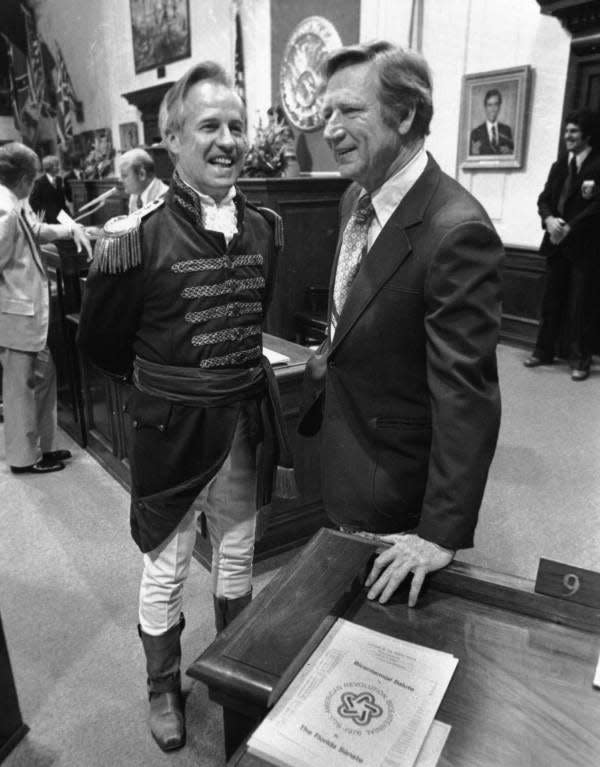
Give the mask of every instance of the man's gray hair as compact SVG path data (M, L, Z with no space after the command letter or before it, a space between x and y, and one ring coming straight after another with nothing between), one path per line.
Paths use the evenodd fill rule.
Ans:
M45 173L53 172L58 170L60 166L59 158L54 155L47 155L42 158L42 168Z
M142 168L143 168L148 176L155 176L155 164L153 159L147 151L141 148L133 148L122 155L119 160L119 166L122 168L129 165L135 172L137 176Z
M407 138L422 138L429 134L429 127L433 113L432 92L432 79L429 67L423 56L416 52L403 49L386 41L376 41L371 43L354 45L335 50L323 62L323 72L327 82L334 73L343 68L373 61L379 79L378 98L381 105L384 120L393 127L397 126L414 107L415 115Z
M24 177L32 181L35 177L39 168L39 159L37 154L30 148L19 142L10 142L0 147L0 183L12 189Z
M200 82L213 82L229 88L233 87L232 81L221 65L213 61L203 61L192 67L169 89L163 98L159 111L159 128L163 141L170 133L179 133L183 126L185 109L184 105L185 99L191 87Z

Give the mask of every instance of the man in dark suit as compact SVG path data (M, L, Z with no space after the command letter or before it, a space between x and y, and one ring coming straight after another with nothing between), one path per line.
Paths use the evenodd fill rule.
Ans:
M65 157L65 170L63 177L64 194L71 213L73 212L73 195L71 186L71 182L83 180L83 172L81 169L82 156L78 153L74 153Z
M594 118L590 112L583 110L567 115L564 138L567 155L559 158L552 166L544 188L538 199L538 210L545 232L539 253L547 258L545 288L542 303L542 316L534 352L524 363L528 368L553 363L557 343L563 323L567 322L567 349L573 381L583 381L589 376L591 357L594 298L593 293L593 272L600 253L600 153L591 147L591 139L594 128Z
M29 200L32 209L42 217L44 222L53 224L58 222L57 216L60 211L67 208L63 182L59 172L60 167L58 158L52 154L42 158L42 175L35 181Z
M514 144L511 127L497 120L502 102L501 92L497 89L491 89L486 92L484 99L484 105L486 116L486 121L475 128L471 132L469 154L477 155L511 154L514 150Z
M324 135L333 150L341 175L354 181L342 200L340 240L331 280L329 333L326 343L307 365L307 406L300 423L300 433L308 435L321 431L323 499L329 518L343 530L375 533L391 544L376 560L366 582L369 598L385 602L412 571L409 605L414 605L426 574L449 564L456 549L473 546L473 534L499 427L500 401L495 353L500 323L500 266L504 249L482 206L440 168L423 147L432 114L431 77L423 57L382 42L344 48L330 56L325 63Z

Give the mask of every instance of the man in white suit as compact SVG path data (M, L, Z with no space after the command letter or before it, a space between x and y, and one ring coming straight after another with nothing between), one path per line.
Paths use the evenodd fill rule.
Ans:
M168 188L155 174L155 168L153 159L146 151L140 148L135 148L122 155L119 165L120 176L123 183L125 192L129 195L129 214L143 207L157 198L165 194Z
M54 366L47 344L49 313L49 291L48 280L38 244L72 236L79 250L84 247L91 259L91 246L81 225L42 224L27 203L39 166L39 159L34 151L22 144L14 142L0 147L0 358L4 406L4 425L7 462L14 473L48 473L64 468L63 461L71 457L69 450L54 450L56 428L56 379Z

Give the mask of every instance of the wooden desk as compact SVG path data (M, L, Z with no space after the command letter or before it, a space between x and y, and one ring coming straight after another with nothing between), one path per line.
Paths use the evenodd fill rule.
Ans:
M292 563L276 575L255 600L188 669L188 674L208 684L210 696L224 707L226 753L236 767L256 767L266 763L246 753L242 743L263 717L338 616L406 640L454 654L460 660L437 717L453 727L439 764L447 767L591 767L600 763L600 691L591 687L600 644L600 612L533 592L532 583L456 563L432 576L416 610L407 608L405 588L387 606L367 601L361 584L376 547L366 540L323 529L311 540Z
M60 426L83 448L86 444L86 434L79 372L74 344L74 329L68 318L71 313L78 312L81 305L80 276L87 273L89 266L85 252L77 253L75 245L69 240L58 240L54 243L42 247L51 287L51 309L48 342L53 354L57 372L58 418Z

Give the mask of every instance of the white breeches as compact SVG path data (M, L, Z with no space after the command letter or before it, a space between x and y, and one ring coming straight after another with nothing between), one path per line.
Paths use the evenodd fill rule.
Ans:
M212 549L212 588L214 596L234 599L246 595L251 590L256 518L256 475L255 452L249 441L248 417L242 408L229 454L220 470L199 495L191 508L175 530L159 547L143 555L143 571L140 588L139 621L143 632L152 635L163 634L178 622L182 608L184 583L188 575L196 538L197 520L201 511L205 513Z

